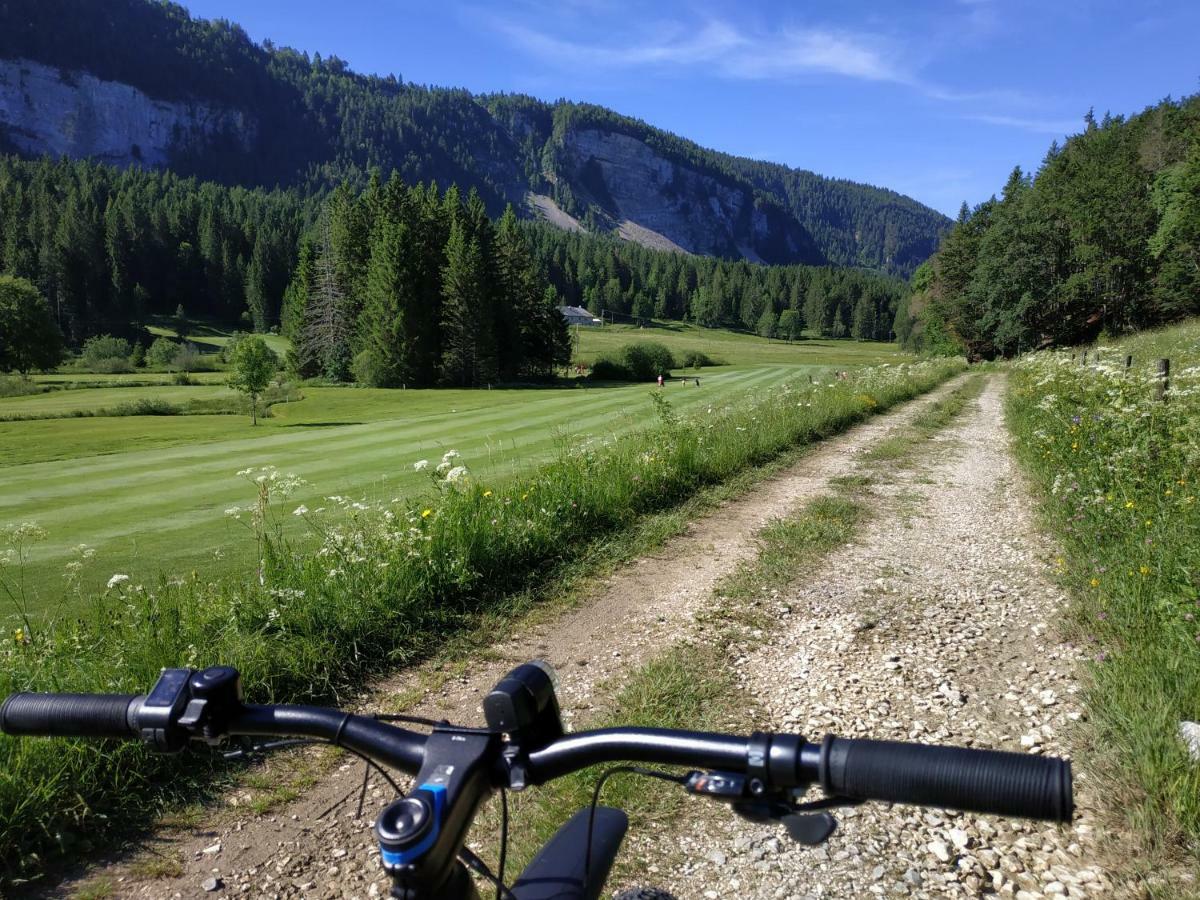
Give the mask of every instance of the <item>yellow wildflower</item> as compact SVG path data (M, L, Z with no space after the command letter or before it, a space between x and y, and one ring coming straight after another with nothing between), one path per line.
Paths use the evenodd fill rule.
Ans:
M493 495L493 491L489 489L485 491L483 495L485 498L490 497Z
M1090 583L1093 588L1099 587L1100 583L1098 578L1093 577L1090 582Z
M1147 576L1151 571L1149 567L1145 565L1140 565L1139 571L1142 576Z
M1130 509L1135 507L1135 502L1131 500L1124 503L1124 508Z
M421 514L422 518L427 518L432 515L432 509L426 507Z

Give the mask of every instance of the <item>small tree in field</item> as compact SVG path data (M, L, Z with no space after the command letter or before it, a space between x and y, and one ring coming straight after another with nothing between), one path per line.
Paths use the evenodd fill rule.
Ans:
M262 338L256 335L251 335L239 341L232 356L233 374L229 383L231 387L249 396L251 406L252 424L257 425L257 401L262 392L268 387L279 366L279 360Z
M32 283L24 279L0 274L0 372L16 370L26 377L30 371L50 369L58 365L63 355L62 337L45 300Z

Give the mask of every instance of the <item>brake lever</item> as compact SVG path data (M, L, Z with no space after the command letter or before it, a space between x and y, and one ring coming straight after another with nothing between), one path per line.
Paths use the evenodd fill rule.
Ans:
M798 803L782 794L755 794L749 778L739 774L720 772L702 772L694 771L685 776L684 786L690 793L730 802L733 811L746 820L761 823L781 822L792 839L807 846L818 846L829 838L837 828L836 819L826 810L838 807L858 805L862 800L842 797L826 797L806 803Z

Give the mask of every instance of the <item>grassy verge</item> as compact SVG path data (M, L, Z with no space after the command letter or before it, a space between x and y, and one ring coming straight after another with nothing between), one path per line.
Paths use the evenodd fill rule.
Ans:
M1088 752L1085 762L1100 781L1119 833L1131 835L1141 851L1128 857L1129 866L1147 871L1171 859L1200 863L1200 765L1190 762L1178 731L1181 720L1200 720L1200 488L1197 476L1200 447L1200 323L1140 337L1105 352L1086 367L1063 355L1035 355L1014 367L1007 412L1022 463L1039 488L1041 511L1062 549L1058 572L1073 597L1070 634L1092 652L1085 674ZM1150 368L1153 357L1172 358L1173 386L1166 403L1155 401ZM1135 356L1134 370L1125 372L1125 353Z
M330 498L340 515L303 512L322 539L316 552L297 552L278 536L279 500L294 480L273 471L251 473L258 500L244 514L254 523L263 565L258 582L206 582L197 575L148 587L117 580L102 594L81 598L82 615L34 629L28 622L0 652L0 694L19 689L120 691L145 689L162 666L228 662L241 668L252 700L336 698L340 690L370 674L427 655L532 584L545 581L589 543L619 533L643 516L674 507L703 490L931 388L959 369L946 363L865 372L845 382L788 388L735 409L712 409L694 420L679 420L668 406L660 408L661 425L600 447L564 448L557 460L523 478L494 490L447 466L435 493L417 503L401 500L371 506ZM45 853L75 850L108 815L143 821L164 803L193 793L201 766L152 757L137 746L0 740L0 855L12 876L41 869ZM10 532L18 564L24 544L36 535L21 527ZM13 590L18 566L6 575L5 590Z

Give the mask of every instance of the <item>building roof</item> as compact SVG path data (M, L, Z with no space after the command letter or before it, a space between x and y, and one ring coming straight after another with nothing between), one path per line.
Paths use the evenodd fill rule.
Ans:
M586 309L576 306L559 306L560 313L568 317L585 317L589 319L594 318L593 314Z

